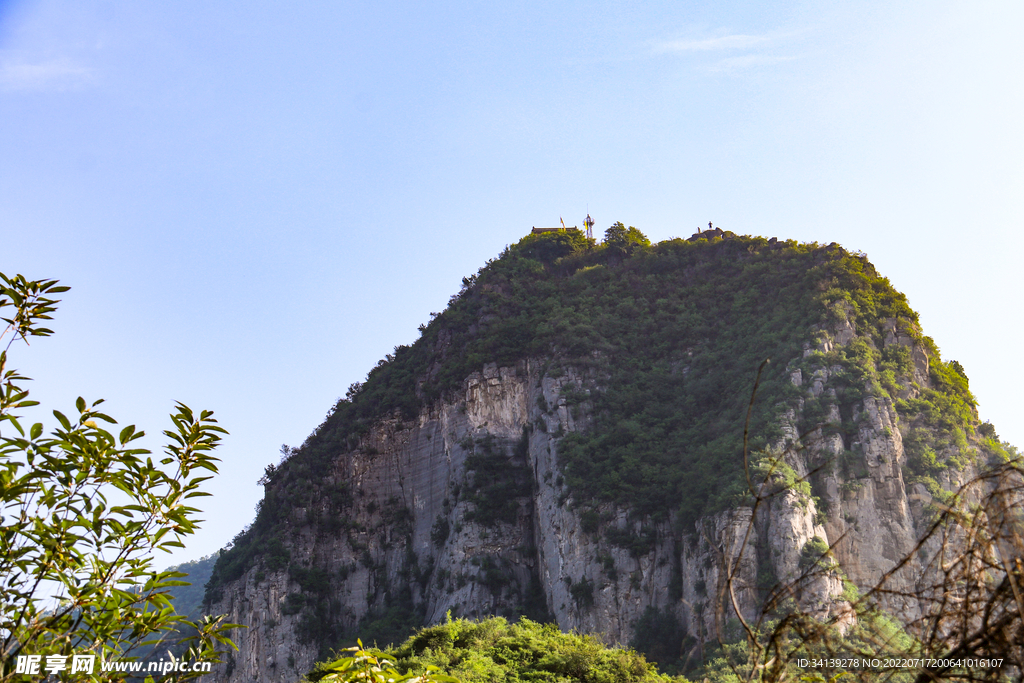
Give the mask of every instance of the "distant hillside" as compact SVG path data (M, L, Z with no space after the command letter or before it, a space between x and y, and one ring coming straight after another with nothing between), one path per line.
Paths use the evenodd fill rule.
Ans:
M211 576L218 554L212 554L196 560L168 567L167 571L181 572L188 575L177 580L188 582L192 585L170 587L169 591L172 597L174 607L176 612L194 621L203 616L202 603L206 584ZM188 649L176 643L187 634L181 633L167 634L165 642L159 645L151 645L140 648L132 653L137 659L144 660L165 658L168 649L179 657Z
M196 560L169 567L168 571L184 572L187 576L178 580L190 582L190 585L174 587L170 590L173 596L175 609L178 613L194 618L200 615L206 585L211 576L219 554L215 553L200 558Z

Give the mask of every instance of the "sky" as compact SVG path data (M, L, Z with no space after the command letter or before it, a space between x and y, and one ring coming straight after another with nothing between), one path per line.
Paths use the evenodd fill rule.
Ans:
M0 0L0 272L60 280L69 287L52 326L55 336L12 350L11 364L33 378L32 395L48 409L73 410L75 397L105 398L109 414L145 429L155 450L175 400L213 411L230 434L219 449L222 465L203 504L205 524L184 550L157 560L163 566L216 552L250 522L263 489L256 482L284 444L299 445L346 390L397 345L413 342L432 311L441 311L466 277L536 226L579 225L589 211L599 235L616 220L638 227L654 241L688 236L709 222L740 234L832 243L865 253L908 299L946 358L962 362L985 418L1004 439L1024 447L1020 256L1024 251L1024 4L1017 2L520 2L140 2Z

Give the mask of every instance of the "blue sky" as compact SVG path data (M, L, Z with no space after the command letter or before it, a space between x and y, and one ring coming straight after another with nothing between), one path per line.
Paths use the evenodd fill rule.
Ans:
M206 500L207 525L175 562L214 552L251 520L262 489L255 483L282 443L299 445L344 391L397 344L409 343L468 275L535 225L579 224L589 209L599 232L618 219L658 240L689 235L709 221L739 233L839 244L867 255L904 292L944 354L964 364L983 413L1009 441L1024 446L1020 255L1024 250L1024 40L1024 5L1017 2L804 2L170 3L0 1L0 271L60 279L71 287L54 324L57 336L16 352L14 363L35 379L33 391L49 407L72 408L75 396L106 397L110 413L158 435L174 400L215 411L231 434L221 451L222 471Z

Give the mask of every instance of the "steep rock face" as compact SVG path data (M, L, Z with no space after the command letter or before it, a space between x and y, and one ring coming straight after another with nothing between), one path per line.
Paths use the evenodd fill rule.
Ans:
M766 589L799 576L802 551L815 536L830 544L841 571L858 587L870 586L913 548L919 529L929 516L926 504L913 505L901 468L905 458L897 413L890 399L866 396L853 407L855 432L829 433L828 424L843 421L831 381L842 369L813 363L816 358L856 338L853 329L837 328L804 351L811 364L790 374L804 398L782 418L779 452L798 442L804 400L819 400L827 417L804 441L804 448L786 450L782 459L800 477L812 482L824 513L807 493L785 488L756 511L743 507L704 516L691 528L681 528L676 517L657 523L634 516L629 509L606 504L581 514L564 483L557 458L562 435L588 428L590 403L567 407L563 390L598 391L598 379L571 365L535 360L508 367L489 366L467 378L457 398L439 401L412 420L382 420L349 451L340 453L320 478L348 497L340 509L324 494L306 508L291 511L291 532L285 539L292 569L253 567L226 588L211 610L247 627L234 636L239 650L216 674L223 681L291 681L317 659L326 627L333 636L404 608L418 624L436 623L446 615L550 614L562 628L601 633L610 641L629 642L639 621L650 608L673 617L696 642L705 642L727 626L727 573L732 570L736 603L748 621L756 618ZM832 570L801 586L798 599L824 618L843 612L841 574ZM886 342L912 347L922 383L927 386L927 356L908 338L894 335Z

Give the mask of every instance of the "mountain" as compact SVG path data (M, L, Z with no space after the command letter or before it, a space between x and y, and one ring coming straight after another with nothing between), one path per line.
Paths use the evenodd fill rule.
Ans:
M208 555L198 559L168 567L167 571L180 572L187 575L177 580L190 583L188 585L171 587L170 592L173 597L176 612L185 615L194 620L202 616L201 611L205 587L211 576L217 560L217 555Z
M735 566L736 604L747 619L756 617L773 586L791 581L831 545L836 564L802 586L796 598L807 612L843 620L850 590L871 586L911 552L940 505L980 462L1007 457L991 425L979 422L966 374L957 361L944 361L905 299L862 255L829 245L739 236L718 230L653 245L638 231L616 223L599 246L573 230L527 236L480 269L411 345L397 347L339 402L306 441L265 471L265 494L253 523L220 556L206 590L207 610L248 626L235 634L239 650L217 674L217 681L293 681L328 651L359 636L367 643L401 642L411 629L453 616L521 615L638 646L660 659L684 655L732 627L720 609L728 566ZM922 562L915 556L895 571L890 609L910 618L920 611L911 589ZM743 460L746 429L753 478L777 490L754 514Z

